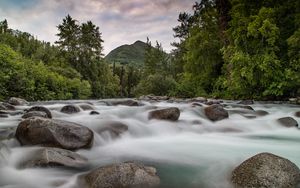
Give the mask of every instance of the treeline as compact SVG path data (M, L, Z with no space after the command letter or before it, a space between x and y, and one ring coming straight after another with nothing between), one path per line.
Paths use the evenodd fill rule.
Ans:
M175 35L173 35L181 41L173 44L176 48L172 53L172 58L176 73L174 77L178 83L175 95L179 95L187 97L206 95L227 98L244 98L271 99L288 97L300 95L300 5L300 1L290 0L283 1L279 0L255 0L251 1L243 0L203 0L199 3L195 3L193 7L193 14L181 13L178 19L179 25L174 28Z
M101 35L99 28L89 21L80 25L68 15L58 27L58 33L59 39L56 45L52 45L48 42L40 41L28 33L10 29L6 20L0 22L0 64L1 68L0 77L0 99L5 99L11 96L17 96L32 100L74 99L116 97L119 87L118 78L113 76L112 72L108 64L104 62L102 52L103 49Z

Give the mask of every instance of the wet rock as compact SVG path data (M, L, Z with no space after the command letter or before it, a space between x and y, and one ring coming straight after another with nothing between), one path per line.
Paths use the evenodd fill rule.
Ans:
M197 97L192 99L191 98L191 102L203 103L207 102L207 99L203 97Z
M46 113L42 111L31 111L26 113L21 117L24 119L26 119L32 117L37 117L48 118L48 117L47 113Z
M73 168L81 168L86 166L88 161L87 160L87 159L78 154L74 152L63 149L55 148L42 148L37 150L30 155L28 160L22 164L21 163L21 167L25 168L40 167L46 167L63 166Z
M0 114L0 118L8 118L10 116L7 114Z
M145 166L141 164L132 163L131 161L127 163L115 164L101 167L92 171L85 176L84 179L86 183L88 188L147 188L158 187L160 183L160 179L157 175L154 167Z
M179 109L175 107L171 107L171 108L162 109L160 110L156 110L149 112L148 117L148 119L154 119L165 120L176 121L178 120L180 115L180 111Z
M4 103L0 103L0 110L16 110L15 106L12 105L8 103L2 102Z
M269 114L269 112L262 110L256 110L255 113L256 115L261 116L265 116Z
M40 145L52 147L56 147L70 150L74 150L82 148L89 148L92 146L93 138L93 132L88 128L78 124L70 122L59 120L47 119L45 118L35 117L33 118L29 118L22 121L18 126L16 133L16 137L22 145Z
M206 102L203 104L208 105L220 104L223 102L219 100L210 100Z
M100 134L106 131L108 131L113 138L119 137L121 134L127 131L128 131L128 126L125 124L121 122L117 121L106 121L108 122L103 122L102 125L97 128L96 127L96 132L98 132Z
M294 118L290 117L285 117L281 118L277 120L282 126L290 128L288 127L298 127L298 123L297 122Z
M210 106L209 106L205 108L204 107L204 112L208 119L210 119L212 121L217 121L228 118L229 116L228 112L222 107L222 105L215 104Z
M145 95L147 96L143 96L139 97L139 100L154 101L165 101L170 99L170 97L166 96L161 96L149 95ZM174 100L173 98L172 100Z
M109 100L105 101L106 104L110 106L124 105L125 106L140 106L140 104L137 100L129 99L116 99L114 100Z
M47 118L51 118L50 119L52 118L52 114L51 114L50 110L45 107L41 106L33 106L35 107L31 107L31 108L25 111L28 113L33 111L37 112L35 111L45 112L47 114Z
M300 117L300 111L296 112L295 111L295 116L298 117Z
M64 106L61 110L61 112L68 114L72 114L80 112L80 108L76 105L68 105Z
M225 107L238 108L245 109L253 111L254 109L250 106L246 105L234 104L228 104L224 105Z
M242 187L245 188L262 188L264 187L269 188L295 188L300 182L300 170L295 164L288 160L284 158L274 155L270 153L261 153L248 159L241 164L233 171L231 180L234 186L238 188Z
M28 105L29 103L24 99L13 97L11 97L8 101L9 104L16 106L24 105Z
M100 113L96 111L92 111L91 110L90 115L99 115Z
M202 104L195 102L194 102L190 105L193 107L200 106L204 106Z
M254 101L252 100L243 100L239 102L238 103L238 104L249 105L255 104L254 103Z
M88 104L79 104L79 106L82 110L86 111L90 110L94 110L95 109L92 105Z

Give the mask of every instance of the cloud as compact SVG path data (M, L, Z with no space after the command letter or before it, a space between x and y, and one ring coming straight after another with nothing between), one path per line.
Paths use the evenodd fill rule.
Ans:
M57 30L56 26L60 24L63 18L68 14L80 22L84 22L90 20L100 27L104 41L104 46L106 55L111 50L121 45L133 43L137 40L145 40L148 35L152 41L157 40L162 43L164 48L169 52L171 48L170 43L174 41L172 28L177 25L177 18L179 13L185 11L190 11L195 0L117 0L42 0L0 0L0 19L8 19L10 27L31 33L42 40L53 42L58 39L56 37Z

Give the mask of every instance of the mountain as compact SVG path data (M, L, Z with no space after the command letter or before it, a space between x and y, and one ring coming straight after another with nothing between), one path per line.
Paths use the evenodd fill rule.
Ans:
M136 42L130 45L123 45L111 51L105 58L109 63L127 63L131 65L138 66L142 66L144 62L145 56L145 50L147 46L147 44L141 41L136 41Z

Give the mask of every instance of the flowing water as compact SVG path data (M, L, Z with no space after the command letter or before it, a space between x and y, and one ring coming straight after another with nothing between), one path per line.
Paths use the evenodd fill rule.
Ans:
M295 117L295 112L300 110L299 106L283 104L258 104L250 105L256 110L266 110L270 115L250 119L234 113L227 119L213 123L204 117L201 107L185 103L175 103L161 102L153 103L145 102L144 106L135 107L119 106L106 106L104 102L94 101L88 101L93 103L100 115L89 115L89 111L85 111L75 114L69 115L59 112L60 108L64 106L64 102L44 103L43 105L50 109L55 119L60 119L78 123L95 130L110 120L119 121L126 124L130 129L115 140L108 134L95 134L93 147L88 150L82 150L76 151L89 160L89 167L81 170L76 170L61 168L36 168L20 169L19 165L30 152L37 147L21 147L16 139L3 140L0 147L0 187L11 188L46 188L50 187L69 188L77 188L77 180L79 176L94 168L113 163L129 161L138 161L156 167L161 181L161 187L184 188L223 188L231 187L229 182L231 171L244 160L260 152L270 152L288 159L300 167L300 131L296 128L286 128L279 125L275 119L288 116L292 117L300 123L300 118ZM148 112L152 110L154 106L161 108L168 107L178 107L181 112L180 119L176 122L153 120L148 120ZM21 119L21 114L4 119L0 119L0 129L17 126ZM29 108L20 106L19 110ZM226 101L230 103L235 101Z

